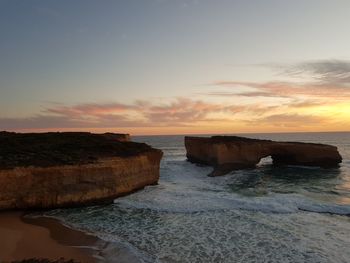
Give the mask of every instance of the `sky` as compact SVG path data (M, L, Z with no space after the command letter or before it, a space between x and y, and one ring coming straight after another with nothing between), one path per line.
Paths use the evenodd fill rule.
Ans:
M23 132L68 131L119 132L137 135L160 134L235 133L350 131L350 24L349 19L350 1L346 0L284 0L216 0L100 0L0 0L0 130Z

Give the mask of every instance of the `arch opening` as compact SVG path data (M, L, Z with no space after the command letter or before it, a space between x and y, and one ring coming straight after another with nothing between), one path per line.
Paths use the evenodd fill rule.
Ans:
M273 160L271 155L261 158L259 162L256 166L258 167L265 166L269 166L273 164Z

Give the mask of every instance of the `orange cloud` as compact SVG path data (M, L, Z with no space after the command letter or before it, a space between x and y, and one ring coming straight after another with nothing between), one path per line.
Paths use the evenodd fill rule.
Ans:
M145 101L138 101L130 105L117 103L97 104L85 104L70 106L64 106L50 107L46 109L40 114L23 118L4 118L0 119L0 129L10 130L29 129L34 128L38 129L51 128L86 128L137 127L165 127L163 126L184 127L193 126L200 122L211 121L209 114L226 113L230 114L244 110L242 106L229 105L229 106L182 98L177 98L159 105Z
M267 82L219 81L212 83L217 90L204 94L206 98L202 100L181 97L170 99L160 99L157 103L146 100L138 100L130 104L117 102L107 103L87 103L69 106L68 105L52 106L45 109L36 115L25 118L0 118L0 129L20 131L27 130L43 131L48 130L68 130L113 131L136 133L140 134L209 133L260 132L350 130L350 63L337 61L316 61L297 65L287 70L286 74L297 76L305 74L314 74L314 80L310 82L273 81ZM221 103L216 100L223 98ZM208 102L209 99L216 102Z
M107 131L115 131L146 134L175 133L215 133L285 131L286 129L313 130L321 130L324 124L335 129L350 128L350 124L343 120L345 115L337 112L338 118L332 120L331 116L335 108L328 108L317 100L301 100L297 99L291 100L284 104L270 104L261 102L248 104L239 103L235 104L205 102L201 100L194 100L186 98L176 98L169 101L165 101L161 104L148 101L137 101L132 104L111 103L101 104L84 104L69 106L62 106L50 107L44 110L39 114L25 118L0 118L0 129L4 130L25 131L70 130ZM325 116L314 110L321 106ZM344 103L343 111L350 109Z
M266 124L274 126L287 127L291 127L312 126L322 124L329 122L329 119L324 117L309 115L296 114L295 112L294 114L288 113L284 113L282 114L276 114L267 116L262 118L258 118L251 120L248 121L249 123L257 125Z

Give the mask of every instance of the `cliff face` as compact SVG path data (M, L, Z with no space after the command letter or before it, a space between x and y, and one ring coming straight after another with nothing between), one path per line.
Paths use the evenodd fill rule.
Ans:
M2 167L0 171L0 210L9 209L50 208L77 206L107 201L111 201L116 197L130 193L148 185L157 184L159 177L159 166L162 155L162 151L155 149L143 144L128 142L116 142L110 139L107 143L102 139L103 148L98 149L88 162L84 157L89 151L85 140L80 149L82 160L61 151L57 153L58 149L56 143L51 143L50 148L56 155L50 156L50 162L45 162L37 159L34 166L29 164L27 159L21 166L15 158L17 155L19 160L23 160L22 155L18 156L18 149L10 156L0 156L0 163ZM59 157L64 155L71 163L65 165ZM41 152L35 151L32 155L40 158ZM23 150L28 140L22 140L23 145L19 148ZM61 134L55 134L58 141L62 140ZM67 148L75 146L76 138L69 142L74 144ZM58 158L55 163L53 156ZM8 148L7 153L12 152ZM10 164L17 164L11 167ZM7 147L6 143L2 144ZM97 135L102 137L105 135ZM111 149L107 147L109 144Z
M185 137L185 144L187 152L187 157L190 162L199 163L214 166L214 170L211 176L215 176L225 174L233 170L253 167L260 162L261 158L271 156L275 165L293 165L316 166L327 168L338 166L342 159L336 147L329 145L308 143L290 142L277 142L265 140L260 140L231 136L215 136L210 138L198 137Z
M131 157L123 158L118 157L102 159L93 164L57 166L44 168L36 167L17 168L9 170L4 170L0 171L0 184L2 188L0 192L0 209L5 209L48 208L74 206L88 204L96 202L112 200L116 197L127 194L142 188L147 185L157 184L159 177L159 165L162 154L158 151L154 151Z

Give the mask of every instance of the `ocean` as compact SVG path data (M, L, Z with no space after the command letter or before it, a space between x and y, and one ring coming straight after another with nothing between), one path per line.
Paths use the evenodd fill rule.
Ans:
M323 143L337 146L343 158L341 168L327 169L294 166L280 167L272 167L270 158L263 159L255 169L241 170L219 177L208 177L212 167L200 166L187 162L183 136L155 136L133 137L134 141L147 143L162 150L164 155L161 165L159 185L147 187L143 190L115 200L114 204L81 208L50 210L44 215L57 218L67 225L97 236L113 244L118 247L100 260L107 262L117 262L121 250L127 250L137 262L190 262L350 262L350 133L338 133L251 134L241 135L246 137L282 141L293 141Z

